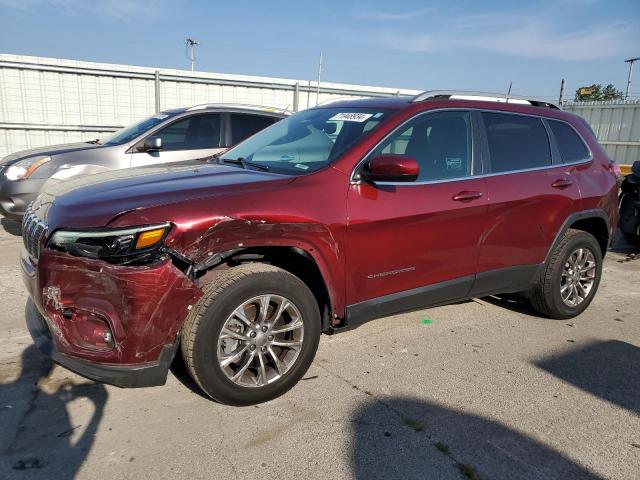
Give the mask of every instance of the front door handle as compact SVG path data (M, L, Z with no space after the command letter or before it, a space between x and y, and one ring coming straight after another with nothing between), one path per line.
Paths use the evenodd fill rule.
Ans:
M551 186L554 188L565 188L572 185L573 184L572 180L564 178L563 179L559 179L553 182Z
M466 202L474 200L482 197L482 193L477 191L462 191L452 197L453 201L459 201Z

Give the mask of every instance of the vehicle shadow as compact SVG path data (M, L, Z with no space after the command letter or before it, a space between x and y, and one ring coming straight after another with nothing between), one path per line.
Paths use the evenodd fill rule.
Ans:
M492 420L414 398L391 397L378 400L370 399L356 411L352 419L353 439L351 454L351 462L355 478L363 480L388 479L415 479L436 478L441 480L466 478L473 479L500 479L517 480L549 478L568 480L593 480L602 478L547 446L519 432Z
M640 348L625 342L613 340L607 341L598 341L570 349L564 353L534 361L533 364L570 384L602 399L640 415Z
M210 401L214 401L204 393L190 375L185 364L180 351L178 351L170 367L171 372L183 385L194 393Z
M524 297L514 294L499 294L487 297L483 297L482 300L493 305L510 310L514 312L526 315L538 317L541 315L534 310L529 301Z
M0 383L0 432L0 473L0 477L7 480L13 478L73 479L90 451L104 410L108 395L104 386L100 384L75 384L69 379L50 378L54 365L52 361L38 352L35 346L31 345L23 351L20 364L16 369L17 377L11 370L11 363L4 364L0 373L0 382L15 377L10 383ZM83 401L81 418L89 418L73 424L67 408L68 404L78 399L89 400L92 413L85 415L87 403Z
M4 217L0 218L0 223L7 233L13 236L21 236L21 223L17 221Z

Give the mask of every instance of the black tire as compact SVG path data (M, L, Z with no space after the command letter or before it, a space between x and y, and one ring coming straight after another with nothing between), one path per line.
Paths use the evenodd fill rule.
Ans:
M591 302L598 288L602 272L602 254L600 245L594 236L584 231L569 229L564 235L559 243L551 253L543 274L530 296L530 301L534 309L545 316L556 319L566 319L574 317L583 312ZM562 270L570 255L578 248L588 248L592 253L596 262L595 280L591 289L586 298L576 306L569 306L562 299L560 292Z
M637 194L632 194L627 192L622 194L619 201L619 227L623 236L628 243L635 246L640 245L640 235L632 233L636 231L640 222L636 206L637 198Z
M298 278L288 272L268 264L248 263L224 271L204 288L204 295L193 308L186 319L182 329L181 348L187 369L194 380L208 396L221 403L238 406L252 405L273 399L283 394L293 387L307 371L313 360L318 346L321 329L321 319L317 302L308 287ZM249 299L264 294L281 295L291 300L301 313L304 331L302 346L296 360L282 377L264 386L256 387L245 387L237 384L227 377L218 361L217 352L218 339L225 322L236 308Z
M629 234L629 233L622 232L624 238L625 238L626 242L634 246L640 246L640 235Z

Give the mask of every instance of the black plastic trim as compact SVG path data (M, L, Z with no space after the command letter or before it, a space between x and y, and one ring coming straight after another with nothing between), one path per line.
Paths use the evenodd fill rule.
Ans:
M438 305L461 299L466 298L473 284L475 276L470 275L463 277L405 291L395 293L379 297L348 306L346 310L346 322L349 327L377 318L401 312Z
M123 366L110 364L102 364L81 359L61 353L55 348L45 321L33 302L29 300L27 305L26 312L27 327L37 348L43 353L62 366L84 377L100 382L126 388L138 388L165 385L169 367L176 353L179 343L178 338L174 343L163 346L157 362Z
M532 288L538 280L539 276L544 269L544 264L534 265L517 265L478 273L472 289L469 293L469 298L486 296L501 293L512 293L526 291Z
M604 220L605 222L608 235L607 248L602 252L604 258L606 251L612 240L612 231L608 216L606 214L602 209L591 209L570 214L565 220L556 234L554 241L548 251L544 261L545 265L548 261L550 256L562 239L562 238L571 225L577 221L592 218L599 218Z

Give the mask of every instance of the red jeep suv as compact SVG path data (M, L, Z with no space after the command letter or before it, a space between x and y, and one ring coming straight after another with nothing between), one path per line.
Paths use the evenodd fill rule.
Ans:
M193 379L211 397L226 404L247 405L272 399L290 389L306 372L318 347L320 334L397 312L494 294L518 292L528 297L535 310L557 320L580 314L593 299L602 275L602 260L617 223L617 185L612 164L584 120L542 100L433 90L416 96L339 101L306 110L281 121L208 162L147 167L80 178L54 186L32 204L23 221L24 251L22 265L31 300L27 306L28 324L35 342L60 364L87 377L123 387L160 386L178 349Z

